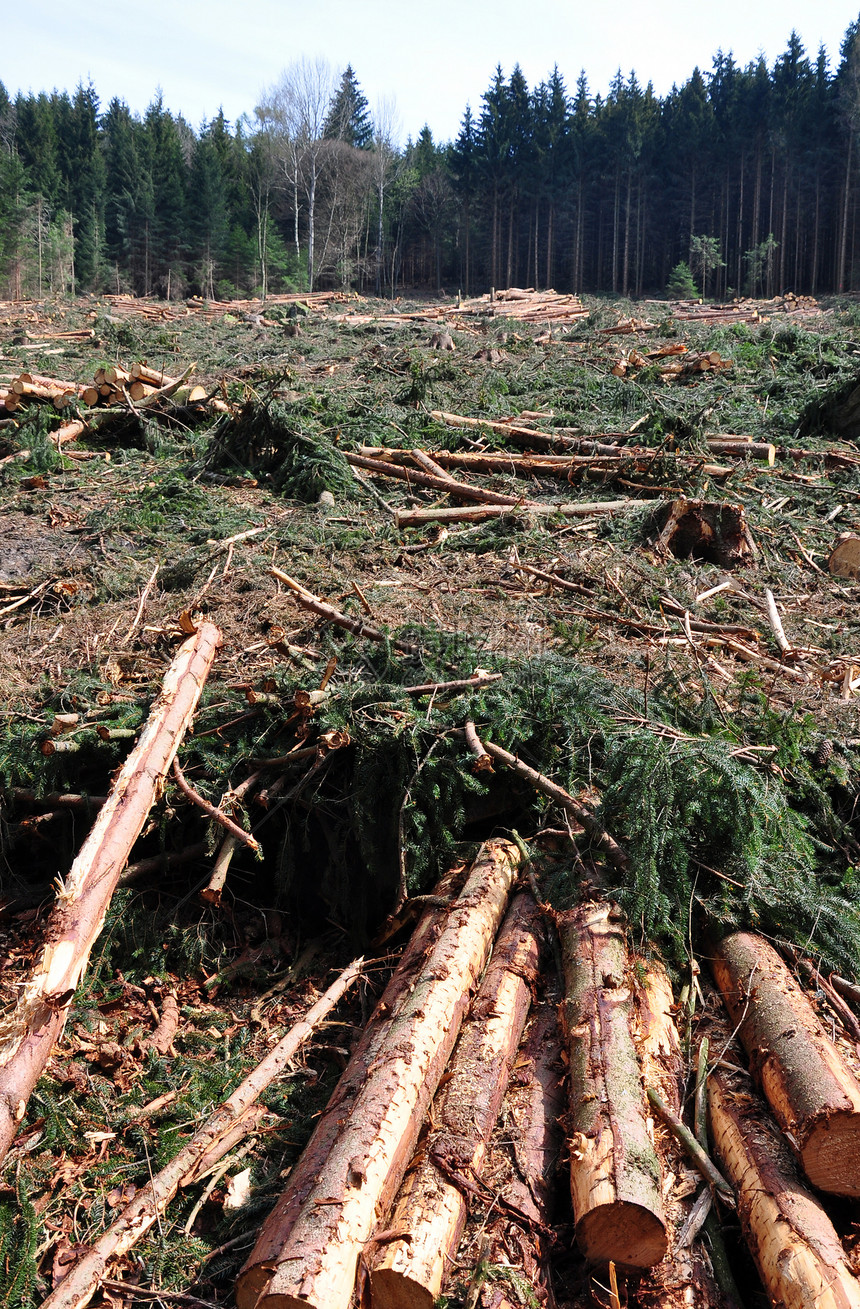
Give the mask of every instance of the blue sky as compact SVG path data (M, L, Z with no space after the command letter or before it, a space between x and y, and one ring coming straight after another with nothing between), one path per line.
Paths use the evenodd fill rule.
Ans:
M384 96L394 99L402 141L428 123L437 142L455 137L467 101L476 109L498 63L508 73L519 60L530 86L545 78L556 62L570 90L584 67L592 90L604 93L616 69L635 70L642 84L650 80L660 95L687 78L696 65L709 70L716 49L730 50L742 66L763 52L769 65L783 52L793 27L812 58L823 42L835 68L845 30L860 14L856 0L721 0L715 4L678 0L632 6L610 0L431 0L422 6L408 0L282 0L150 0L144 5L105 9L77 0L6 0L0 77L9 92L70 89L91 77L104 105L116 94L141 114L160 86L166 106L198 126L222 107L231 122L244 112L251 115L263 89L295 58L324 56L336 69L350 62L372 107Z

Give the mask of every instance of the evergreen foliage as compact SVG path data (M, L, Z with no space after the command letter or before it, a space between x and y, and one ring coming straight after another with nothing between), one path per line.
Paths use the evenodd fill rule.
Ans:
M559 68L530 88L520 67L496 68L475 112L468 105L455 143L434 142L428 128L400 149L388 139L382 175L368 103L350 64L333 94L322 84L318 116L304 100L314 88L301 81L258 112L257 123L226 123L222 113L196 133L157 96L141 119L116 99L102 112L94 86L0 99L0 276L15 294L39 294L39 261L31 256L45 226L68 214L74 235L74 282L79 290L130 289L142 294L249 294L280 286L275 252L292 251L292 274L305 263L312 229L325 236L314 243L313 284L356 284L363 289L452 282L473 292L501 285L531 285L638 296L665 287L669 270L688 264L708 295L842 292L860 287L856 239L860 176L854 165L860 128L860 30L849 26L834 73L823 49L811 60L794 32L770 68L762 57L741 68L722 50L661 98L633 72L613 78L606 95L593 96L583 73L570 94ZM42 288L60 290L61 276L45 279Z

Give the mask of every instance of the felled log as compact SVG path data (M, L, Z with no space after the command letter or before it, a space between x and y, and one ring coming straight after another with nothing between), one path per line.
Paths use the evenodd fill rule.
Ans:
M484 847L422 971L381 1036L372 1063L366 1066L367 1045L360 1062L361 1081L347 1068L349 1097L341 1096L336 1118L327 1110L305 1152L308 1162L297 1165L236 1284L238 1309L346 1309L353 1291L359 1255L372 1234L378 1214L388 1210L412 1155L424 1117L454 1045L472 992L485 965L508 899L519 858L518 847L505 841L491 841Z
M765 1113L763 1106L739 1077L730 1081L722 1071L710 1077L710 1125L716 1149L738 1195L738 1212L746 1239L772 1304L789 1309L860 1309L860 1288L833 1227L818 1200L802 1185L788 1148Z
M5 1156L26 1110L28 1099L64 1026L71 1002L103 923L109 901L129 853L144 824L191 719L221 639L217 627L205 622L181 647L165 675L163 685L138 742L119 771L109 796L68 874L46 928L46 944L13 1013L0 1023L0 1161Z
M564 1022L570 1058L570 1175L577 1242L590 1263L612 1262L625 1268L644 1269L660 1262L669 1245L662 1201L660 1166L648 1131L644 1089L631 1031L634 1004L623 919L616 906L591 900L558 917L565 985Z
M747 524L742 506L707 502L680 498L671 504L656 543L657 550L667 551L679 559L692 558L714 563L727 570L751 562L757 555L758 551Z
M431 1129L420 1145L384 1227L403 1236L384 1245L371 1275L371 1295L377 1309L432 1309L459 1243L467 1216L467 1198L457 1178L471 1182L480 1176L488 1142L500 1108L529 1007L530 986L536 979L540 956L539 929L541 912L531 896L520 894L511 904L478 994L466 1020L443 1086L434 1101L430 1116Z
M500 505L490 504L461 508L398 509L395 513L395 523L399 528L420 526L428 523L457 521L480 522L515 514L550 515L556 514L562 517L584 517L635 511L644 508L657 509L664 503L660 500L646 501L635 499L623 499L597 502L576 502L565 504L548 504L520 501L513 505Z
M860 1196L860 1084L829 1038L810 1001L775 950L765 940L750 933L738 932L723 940L712 954L711 969L751 1061L751 1066L780 1126L788 1134L808 1178L820 1190L846 1196Z
M860 536L852 534L842 534L828 559L828 570L831 575L849 579L860 579Z
M641 1277L637 1286L637 1303L644 1309L724 1309L725 1301L718 1288L709 1256L700 1242L681 1243L678 1238L689 1215L683 1202L675 1199L673 1187L665 1198L670 1242L666 1257ZM664 968L653 962L645 971L641 985L636 990L636 1043L642 1063L643 1078L647 1086L657 1088L663 1100L675 1115L681 1115L685 1070L679 1035L673 1015L673 996L671 982ZM679 1148L659 1119L654 1121L655 1147L662 1161L664 1173L679 1173Z
M97 1289L110 1260L122 1257L157 1222L180 1187L189 1185L221 1158L255 1125L248 1115L259 1096L284 1069L289 1061L363 972L363 959L351 963L310 1008L304 1018L295 1023L257 1066L193 1135L168 1165L148 1181L94 1245L79 1259L43 1304L43 1309L83 1309Z
M345 459L352 465L380 475L395 478L411 484L446 493L461 499L492 505L517 506L530 503L518 497L459 482L452 478L435 476L427 472L421 472L386 461L369 458L345 451Z

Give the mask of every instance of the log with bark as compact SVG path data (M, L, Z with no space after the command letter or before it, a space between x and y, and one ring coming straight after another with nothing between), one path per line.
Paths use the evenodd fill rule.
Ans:
M282 1037L257 1066L195 1132L170 1163L148 1181L94 1245L81 1256L59 1285L44 1302L43 1309L83 1309L98 1288L110 1261L127 1253L159 1219L181 1186L189 1185L203 1175L255 1126L254 1119L249 1114L260 1095L284 1070L288 1063L348 990L363 974L363 960L359 959L348 966L300 1020Z
M710 1124L716 1150L738 1196L738 1210L742 1229L772 1304L787 1309L860 1309L860 1287L834 1229L819 1201L802 1185L790 1153L746 1079L717 1070L710 1078Z
M512 1063L522 1033L539 964L541 911L530 895L520 894L511 904L480 989L462 1031L443 1085L432 1104L430 1130L418 1147L385 1227L401 1235L384 1246L371 1274L371 1298L378 1309L431 1309L440 1293L465 1225L469 1201L458 1178L471 1182L480 1177L487 1146L508 1082Z
M103 923L107 908L131 848L140 833L192 717L221 639L216 626L206 623L182 645L165 676L162 689L137 744L120 769L107 800L61 888L46 929L46 946L22 993L16 1009L0 1023L0 1161L5 1156L24 1115L28 1099L65 1024L73 997Z
M661 1170L648 1129L644 1087L631 1031L634 1002L623 917L617 907L602 901L588 901L558 917L565 980L564 1023L570 1058L570 1173L577 1241L590 1263L612 1262L625 1268L644 1269L659 1263L667 1251L668 1239L661 1192Z
M473 990L485 966L509 896L520 855L517 846L505 841L491 841L483 848L433 950L390 1019L380 1014L376 1035L362 1042L324 1115L240 1275L235 1292L239 1309L345 1309L353 1294L358 1258L382 1215L389 1208L413 1152L426 1111L448 1061Z
M860 1196L860 1083L826 1032L809 999L774 948L762 938L740 931L723 940L713 953L710 967L751 1061L751 1065L780 1126L786 1132L811 1183L823 1191L846 1196Z

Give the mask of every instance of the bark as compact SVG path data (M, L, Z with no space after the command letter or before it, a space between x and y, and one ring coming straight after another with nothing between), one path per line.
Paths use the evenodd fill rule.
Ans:
M84 1254L44 1303L42 1309L82 1309L96 1291L110 1261L123 1255L155 1224L181 1186L189 1185L203 1175L257 1124L252 1108L259 1096L282 1071L298 1050L363 972L363 960L357 960L344 970L324 994L275 1046L217 1110L203 1124L169 1164L145 1185L91 1249Z
M0 1024L0 1161L6 1155L33 1089L64 1026L75 990L87 965L90 952L100 932L110 899L131 849L141 831L191 719L221 639L217 627L205 622L181 647L166 674L162 689L136 746L122 766L106 802L68 874L46 928L46 945L14 1013Z
M860 1197L860 1083L843 1061L808 999L776 951L764 939L739 931L720 943L711 962L712 970L747 1051L754 1072L781 1128L786 1132L811 1183L825 1192Z
M738 1211L744 1234L772 1303L786 1309L860 1309L860 1284L852 1274L846 1255L828 1218L817 1199L802 1186L790 1154L758 1102L742 1084L731 1085L722 1072L710 1078L710 1123L715 1145L738 1195Z
M626 1268L649 1268L665 1257L668 1241L662 1203L660 1166L648 1132L644 1089L630 1025L633 1014L633 995L623 923L617 908L605 902L587 902L559 917L565 984L564 1018L570 1057L571 1184L577 1241L591 1263L612 1262Z
M268 1220L236 1284L238 1309L308 1309L339 1309L349 1304L355 1281L358 1257L381 1215L388 1210L410 1159L427 1109L454 1045L471 991L482 972L508 898L520 852L510 843L495 840L484 847L425 962L422 944L408 955L409 966L400 966L290 1180L287 1189ZM427 928L424 917L415 934L429 945L438 911L434 911Z
M499 1112L529 1007L530 988L536 980L540 954L539 936L541 915L531 896L519 895L511 905L479 992L459 1039L444 1085L433 1103L429 1136L419 1146L385 1227L405 1236L384 1246L371 1277L371 1295L377 1309L432 1309L459 1244L467 1216L467 1197L451 1177L454 1173L470 1180L480 1177L490 1135Z

